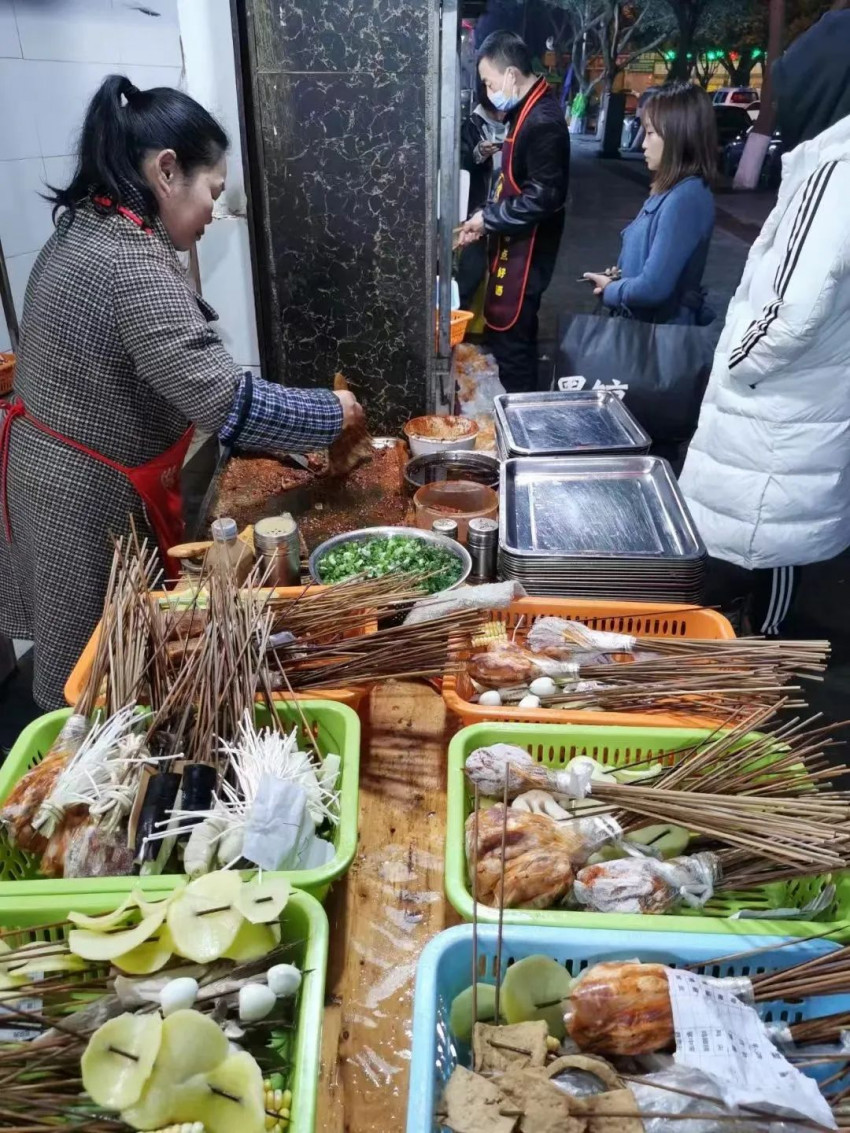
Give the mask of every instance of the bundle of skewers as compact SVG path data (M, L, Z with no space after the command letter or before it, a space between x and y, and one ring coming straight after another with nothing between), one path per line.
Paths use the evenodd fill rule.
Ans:
M756 638L713 640L643 637L595 630L575 621L546 616L510 631L500 622L489 623L481 635L458 636L458 651L477 700L481 705L659 714L689 714L721 719L750 711L754 705L798 707L806 705L802 681L822 680L830 650L826 641L780 641Z
M640 959L645 946L641 934L615 930L607 944L613 955L635 955L635 960L606 959L574 929L549 940L541 953L527 954L527 935L515 941L510 926L467 935L472 983L451 1000L448 1016L450 1075L437 1107L438 1122L459 1133L495 1126L505 1132L608 1129L661 1133L698 1126L700 1133L737 1129L771 1133L775 1130L825 1130L850 1125L850 1045L847 1041L846 1011L835 1012L836 999L850 1009L850 949L793 939L694 963L687 963L705 944L691 948L686 933L670 950L679 962L659 963L657 942L652 944L653 961ZM799 1022L775 1023L788 1015L805 1018Z
M796 719L764 730L773 708L763 708L690 746L620 766L605 765L580 754L559 770L535 761L525 748L502 742L472 752L464 764L472 806L466 825L466 851L474 902L498 907L572 908L619 913L665 913L703 907L715 897L728 897L772 883L819 875L825 888L832 873L850 866L850 794L834 787L833 780L849 771L832 756L835 729Z
M289 1075L301 1013L302 970L309 945L281 919L290 899L299 906L296 923L302 924L311 898L292 894L282 879L243 882L238 874L210 875L151 902L136 893L118 905L106 898L103 912L93 916L71 911L66 920L20 930L8 911L0 938L0 981L3 1023L0 1033L0 1129L38 1133L59 1127L99 1131L184 1129L199 1133L285 1133L294 1107Z
M356 680L366 684L393 677L442 675L449 662L451 622L473 628L475 613L431 622L425 627L395 625L376 631L376 619L404 614L424 592L419 575L351 582L286 597L262 587L256 574L240 587L225 566L213 565L191 589L159 595L155 553L133 533L116 544L99 637L84 692L49 751L21 778L0 809L0 822L11 845L35 856L45 877L92 877L182 873L197 876L216 868L306 869L326 865L333 857L340 812L341 753L320 749L313 727L292 692L326 688ZM287 725L277 708L288 699Z

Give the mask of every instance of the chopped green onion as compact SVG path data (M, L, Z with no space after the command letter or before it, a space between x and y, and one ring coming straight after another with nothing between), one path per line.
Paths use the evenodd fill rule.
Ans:
M425 580L424 587L431 594L447 589L460 579L462 572L462 561L449 550L414 536L389 536L371 539L367 541L345 543L326 553L318 563L318 572L322 583L337 583L356 576L375 578L393 573L404 572L428 573L430 577Z

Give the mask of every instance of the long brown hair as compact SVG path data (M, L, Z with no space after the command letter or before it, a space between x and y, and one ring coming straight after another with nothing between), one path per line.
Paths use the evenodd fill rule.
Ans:
M709 96L701 87L685 82L673 82L661 88L649 98L642 109L642 115L649 118L655 131L663 138L664 144L660 165L653 178L652 194L666 192L687 177L698 176L709 186L714 181L717 164L717 136L715 115Z

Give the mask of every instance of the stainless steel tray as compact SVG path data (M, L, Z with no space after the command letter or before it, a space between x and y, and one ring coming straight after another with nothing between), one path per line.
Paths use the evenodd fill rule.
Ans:
M496 429L506 456L551 456L568 455L637 454L647 451L651 442L649 437L617 396L607 391L595 391L531 393L500 395L495 398Z
M655 457L609 457L517 458L505 461L501 471L500 546L503 552L526 559L574 558L668 560L690 560L700 558L706 553L667 461Z

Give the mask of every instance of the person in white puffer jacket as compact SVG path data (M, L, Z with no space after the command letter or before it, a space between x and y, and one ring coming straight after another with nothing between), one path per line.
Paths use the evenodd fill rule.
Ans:
M700 416L680 482L692 515L712 557L734 567L720 569L728 593L735 566L751 572L745 586L755 596L753 626L756 632L775 634L789 609L796 581L794 568L831 558L850 546L850 10L830 12L794 43L774 67L778 122L785 142L795 148L785 154L779 199L750 253L740 286L730 304Z

